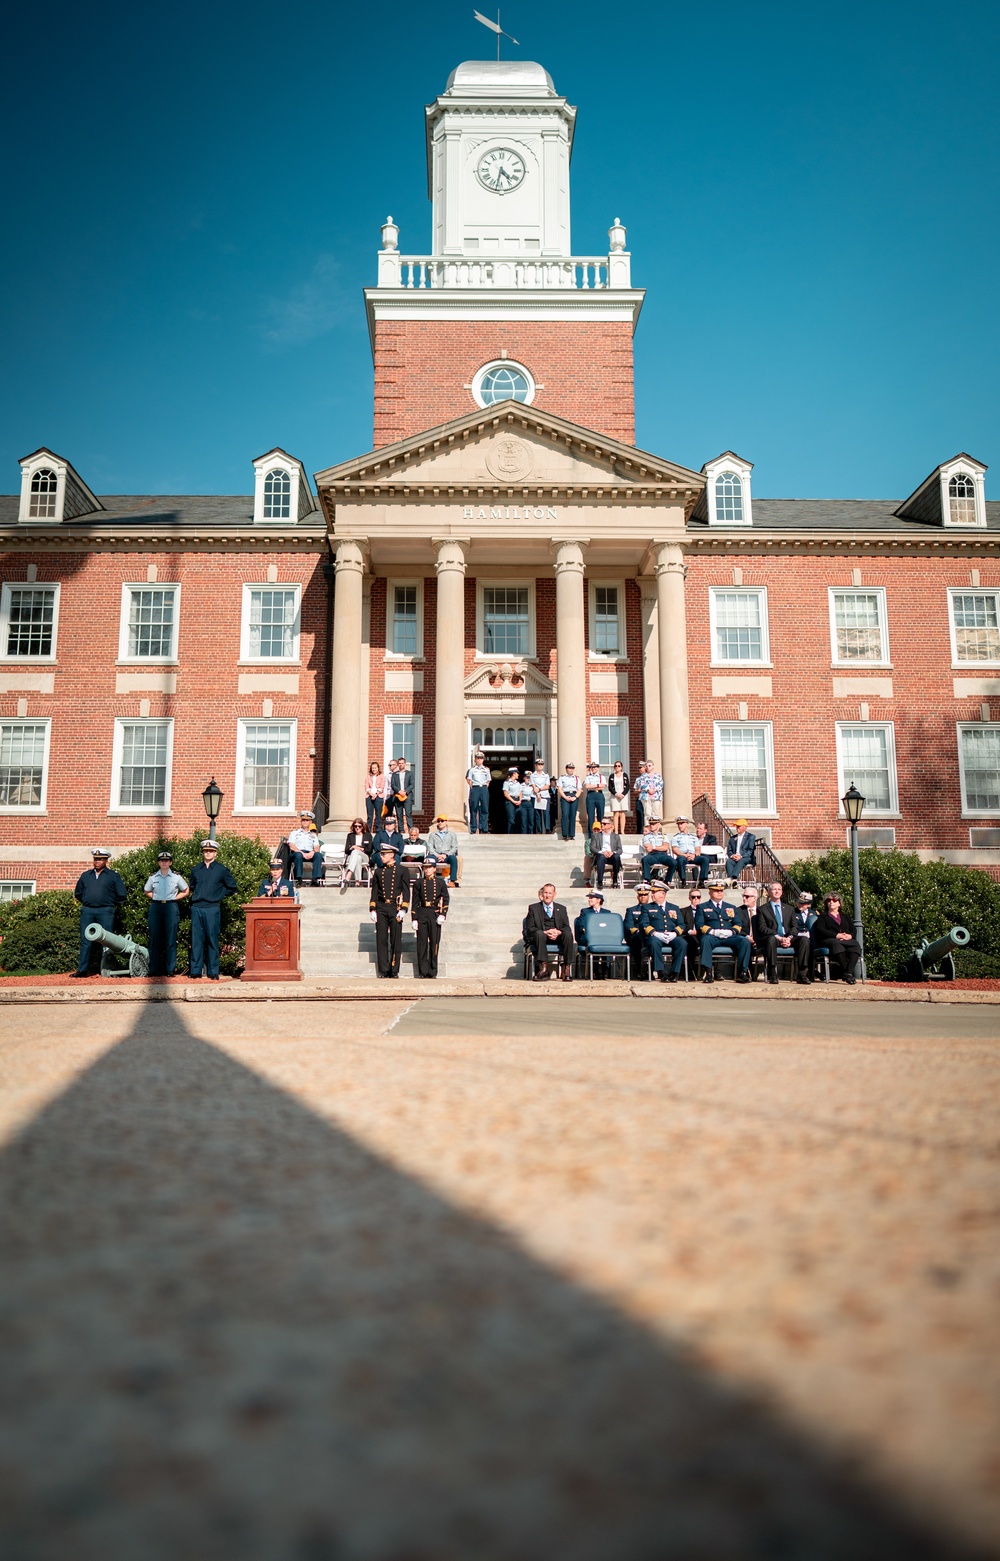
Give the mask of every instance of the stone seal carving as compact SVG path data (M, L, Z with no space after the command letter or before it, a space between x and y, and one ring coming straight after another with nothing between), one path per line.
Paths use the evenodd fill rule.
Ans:
M485 455L485 464L491 475L500 482L519 482L530 474L533 462L531 450L527 444L513 435L500 434L489 443Z

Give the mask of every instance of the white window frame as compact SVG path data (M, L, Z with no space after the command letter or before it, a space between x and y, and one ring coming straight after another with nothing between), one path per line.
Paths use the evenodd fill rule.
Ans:
M301 462L278 449L254 460L255 481L254 496L253 524L268 527L292 527L296 525L302 512L308 513L312 506L311 492ZM289 517L266 517L264 513L265 505L265 487L267 476L275 470L284 473L290 478Z
M301 604L302 586L298 583L287 581L254 581L244 583L242 589L242 602L240 648L240 663L260 667L300 665ZM287 657L252 657L249 652L251 598L254 591L291 591L295 593L295 614L293 622L293 653Z
M985 494L985 467L963 455L940 468L940 485L943 527L964 531L986 527ZM949 490L951 478L962 473L972 479L974 490L974 504L975 518L973 522L954 521L951 517L950 495Z
M521 362L511 359L495 359L483 364L474 375L470 388L477 406L482 408L499 404L495 402L486 403L482 398L482 383L487 374L495 370L506 369L515 371L523 375L527 383L528 391L525 401L516 404L529 405L534 401L537 388L534 378L529 369Z
M954 598L958 596L993 596L997 606L998 620L1000 620L1000 589L988 587L970 586L948 587L948 616L952 663L952 670L976 668L994 668L1000 665L1000 653L996 658L989 660L963 660L959 658L957 647L957 633L954 612Z
M415 765L415 783L412 801L413 811L420 811L422 807L423 777L423 715L409 712L398 712L385 715L383 730L383 774L388 775L388 762L398 756L391 746L391 727L394 722L408 722L415 726L414 749L420 756L420 762Z
M0 905L9 905L34 896L36 892L37 880L15 879L2 879L0 883ZM26 891L16 897L12 895L4 895L2 890L16 886Z
M897 764L895 742L894 721L844 720L836 721L836 746L838 777L838 795L841 800L838 806L838 818L846 818L842 800L849 784L845 776L842 734L843 729L861 727L880 728L888 731L887 752L889 775L890 805L885 809L875 807L867 798L864 813L864 818L900 818Z
M476 661L498 662L511 661L533 661L536 657L536 603L535 578L477 577L476 586ZM521 653L485 651L484 587L495 588L528 588L528 649Z
M598 726L603 725L617 725L621 732L621 759L623 770L630 773L629 717L625 716L592 716L590 720L590 762L599 763ZM586 777L581 776L581 783Z
M0 726L11 724L34 725L43 725L45 729L40 802L37 806L22 804L12 805L0 804L0 815L18 815L36 817L45 815L47 810L47 789L49 774L51 731L51 717L7 716L0 719Z
M4 583L0 595L0 664L28 664L32 665L53 664L57 661L57 642L59 609L61 589L60 583L49 581L12 580ZM35 590L51 590L54 594L53 604L52 649L48 655L22 656L8 655L5 649L8 637L12 590Z
M720 585L709 587L710 597L710 663L711 667L740 668L767 668L773 665L770 654L767 586ZM719 593L730 595L758 595L761 600L761 646L762 654L760 659L719 659L717 651L717 597Z
M628 661L626 631L625 580L621 578L593 578L588 576L588 659L590 663L603 664L623 663ZM618 630L619 650L613 654L595 650L597 617L596 606L596 589L600 587L615 587L617 592L618 608Z
M387 661L406 664L424 660L424 577L405 577L394 577L387 580L386 607L386 644L385 657ZM394 651L391 647L394 619L394 594L396 587L416 587L416 650L412 653Z
M966 818L1000 818L1000 809L971 809L968 803L965 772L962 757L962 735L964 730L988 728L1000 730L1000 722L966 721L956 723L957 754L961 792L961 817Z
M19 523L43 526L62 524L65 506L67 470L66 463L53 456L50 452L43 450L28 461L22 462L22 485L18 519ZM51 516L40 517L30 515L31 483L36 473L44 469L52 470L57 478L55 513Z
M751 484L752 463L735 456L733 452L728 452L708 463L703 468L706 481L706 497L708 524L729 530L746 529L753 526L752 511ZM715 483L719 475L730 471L734 473L741 479L742 492L743 519L739 522L718 517Z
M731 812L723 806L722 783L722 766L720 729L724 727L763 728L765 733L765 764L768 800L767 808L746 811L749 820L778 817L776 806L776 789L773 738L773 722L769 720L720 720L713 721L714 766L715 778L715 797L720 811Z
M109 816L168 816L171 811L173 736L174 717L116 717L114 725ZM125 726L140 726L159 726L167 729L165 796L163 805L121 805L119 801L124 732Z
M828 595L831 647L831 665L836 668L869 668L892 669L889 647L886 588L874 586L845 586L829 586ZM860 658L838 659L835 599L839 595L857 595L876 596L878 603L878 616L883 655L880 659L864 659Z
M267 717L245 716L237 719L236 764L233 795L235 804L232 810L234 816L261 816L292 817L296 816L297 750L297 717ZM242 806L242 787L246 748L246 728L250 726L289 726L290 733L289 804L284 807L266 807L262 806L246 807Z
M147 581L123 582L122 588L118 659L119 664L138 665L178 665L178 660L181 587L177 582ZM132 590L171 590L174 595L174 613L173 654L168 657L129 655L129 625L131 594Z

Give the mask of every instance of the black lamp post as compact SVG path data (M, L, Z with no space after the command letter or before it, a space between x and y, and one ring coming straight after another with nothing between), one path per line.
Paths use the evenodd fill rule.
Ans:
M862 983L866 983L866 966L864 958L864 948L858 848L858 824L861 818L866 800L852 782L842 800L842 804L849 822L851 831L852 872L853 884L853 910L857 939L861 952L860 966Z
M201 794L206 813L209 819L209 838L214 841L216 837L216 821L218 817L223 793L217 784L213 775L208 785Z

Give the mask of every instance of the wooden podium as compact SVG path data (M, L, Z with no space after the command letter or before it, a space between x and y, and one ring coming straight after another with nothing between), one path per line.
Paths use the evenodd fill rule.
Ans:
M246 916L246 948L245 969L241 976L242 981L299 981L303 980L299 962L301 936L299 903L291 899L257 898L243 906Z

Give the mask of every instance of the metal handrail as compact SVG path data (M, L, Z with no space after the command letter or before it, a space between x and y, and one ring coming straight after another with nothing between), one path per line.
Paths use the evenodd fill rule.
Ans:
M754 883L781 882L785 896L790 903L797 900L801 891L799 887L772 850L766 843L758 839L753 867L744 871L753 871ZM703 823L708 832L715 834L721 845L725 845L734 831L715 807L707 795L703 793L692 803L692 817L694 824Z

